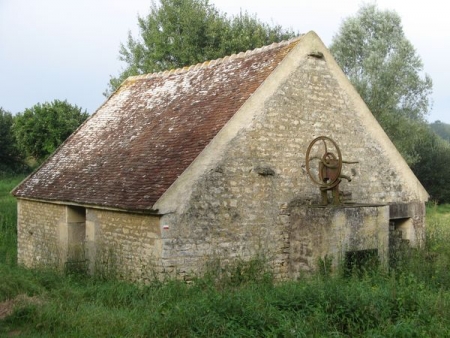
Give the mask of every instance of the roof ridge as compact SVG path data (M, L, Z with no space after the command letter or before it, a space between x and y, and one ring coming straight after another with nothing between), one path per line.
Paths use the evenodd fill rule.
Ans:
M279 47L286 46L299 40L303 34L296 37L267 45L235 54L228 55L217 59L204 61L203 63L198 63L193 65L161 71L153 73L132 76L128 77L125 81L129 80L133 81L142 79L146 79L158 77L167 77L173 74L178 74L185 73L189 71L211 67L220 64L224 64L228 62L232 61L236 59L243 58L263 52L274 49Z

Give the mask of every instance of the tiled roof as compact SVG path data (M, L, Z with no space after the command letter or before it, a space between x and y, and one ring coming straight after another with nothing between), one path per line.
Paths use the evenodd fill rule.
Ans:
M295 39L232 56L181 69L129 78L37 171L18 186L12 193L17 197L95 205L131 210L149 210L168 188L198 155L225 124L277 66L299 40Z

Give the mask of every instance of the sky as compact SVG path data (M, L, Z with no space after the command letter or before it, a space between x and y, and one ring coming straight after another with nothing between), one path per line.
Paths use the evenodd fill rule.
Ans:
M103 95L111 75L117 76L125 65L118 59L120 44L125 42L129 33L138 38L137 16L147 16L152 0L0 0L0 107L14 114L21 112L38 103L50 102L56 99L65 100L92 113L107 99ZM446 55L450 50L450 22L447 11L441 0L379 0L375 3L382 10L395 10L401 18L405 34L424 63L424 71L433 79L433 106L428 118L429 122L440 121L450 124L450 96L448 92L450 87L450 63ZM326 0L316 1L294 0L209 0L221 11L233 16L243 10L254 14L262 21L292 29L300 34L314 30L328 47L344 19L356 14L363 2L359 0Z

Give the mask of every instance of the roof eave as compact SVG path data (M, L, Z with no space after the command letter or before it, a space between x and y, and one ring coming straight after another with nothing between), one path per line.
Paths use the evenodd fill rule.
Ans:
M74 206L86 208L103 210L119 212L144 214L158 216L162 216L158 209L149 208L149 209L138 208L134 208L118 207L96 204L92 204L75 202L71 201L65 201L46 199L28 197L18 196L14 196L19 200L23 200L35 202L46 203L67 206Z

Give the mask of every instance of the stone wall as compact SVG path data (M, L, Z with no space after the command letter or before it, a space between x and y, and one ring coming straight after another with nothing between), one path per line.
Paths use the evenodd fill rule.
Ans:
M390 204L390 220L395 228L391 230L397 231L403 240L406 240L410 244L414 246L421 246L425 240L425 216L426 212L425 203L416 201L415 202L400 204L402 203L394 203Z
M262 110L257 113L248 126L241 130L222 154L215 155L222 159L198 180L183 208L179 208L176 213L163 216L162 223L170 225L170 230L163 232L163 265L180 268L179 273L183 275L198 271L207 261L218 257L225 261L237 257L247 259L256 255L264 255L270 262L277 277L289 278L289 236L291 229L288 207L293 200L305 204L318 204L320 200L319 188L310 181L305 169L305 153L310 142L316 137L323 135L333 138L340 147L344 161L358 161L358 164L344 164L343 173L352 177L352 182L348 183L344 180L341 185L341 191L351 192L353 201L360 203L390 204L416 202L421 196L415 185L411 184L392 162L386 151L389 147L370 133L347 93L331 72L325 59L308 57L270 97L266 98Z
M58 225L65 220L66 214L66 210L65 206L53 204L37 202L19 199L18 202L18 263L30 267L44 266L59 267L61 263L60 258L60 249L58 243L59 232Z
M42 265L59 268L72 267L79 268L87 265L92 273L106 274L117 276L132 280L148 280L164 273L160 263L161 241L159 217L147 215L86 208L78 206L69 206L18 199L18 259L20 264L31 267Z
M86 251L90 266L91 272L99 274L107 274L121 277L127 279L145 281L163 273L160 263L161 239L159 218L155 216L95 209L87 209L86 220Z
M289 278L297 278L304 272L311 272L316 271L320 263L329 260L331 270L336 271L345 261L347 253L374 250L383 266L387 267L389 255L389 206L368 206L354 205L352 206L325 207L311 206L296 206L291 209L291 225L289 241L290 246L289 267Z

